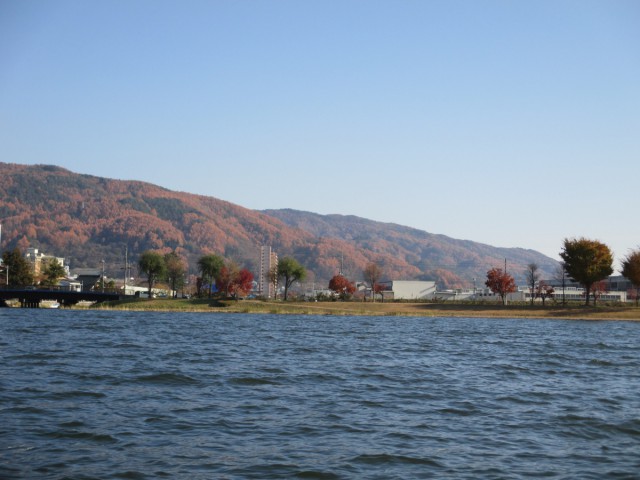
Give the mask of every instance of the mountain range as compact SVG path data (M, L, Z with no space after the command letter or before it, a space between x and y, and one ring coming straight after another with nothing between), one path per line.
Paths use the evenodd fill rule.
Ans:
M118 276L125 265L125 250L129 262L135 264L140 253L149 249L165 253L173 250L188 261L191 273L196 273L197 258L209 253L215 253L257 272L260 245L269 245L281 256L292 256L308 269L310 281L322 284L341 271L351 280L360 280L366 263L377 262L382 268L385 279L413 279L436 280L441 288L482 286L488 269L505 265L519 283L523 283L526 265L535 262L546 279L554 275L558 265L556 261L534 250L519 248L500 248L468 240L460 240L391 223L385 223L347 215L323 215L289 209L260 211L248 209L213 197L173 191L146 182L117 180L75 173L57 166L0 163L0 221L2 225L1 250L36 248L45 253L65 258L72 269L84 267L101 268L103 259L107 275Z

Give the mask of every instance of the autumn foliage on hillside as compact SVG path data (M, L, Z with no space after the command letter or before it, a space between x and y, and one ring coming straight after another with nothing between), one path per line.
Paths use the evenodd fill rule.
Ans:
M18 246L23 251L30 247L68 259L72 267L98 267L104 259L113 276L123 266L125 246L130 254L129 262L135 263L137 255L148 249L166 253L172 251L188 259L192 266L202 254L217 253L253 270L257 270L259 245L270 245L281 255L294 255L317 279L329 279L335 273L340 255L349 258L354 265L365 264L374 253L361 250L351 243L333 239L322 239L302 230L286 226L278 219L215 198L172 191L143 182L114 180L73 173L55 166L31 166L0 163L0 217L2 221L2 251ZM388 260L390 274L413 277L420 273L417 268L384 253L376 254Z
M535 251L518 248L500 248L466 240L459 240L438 234L434 234L408 227L390 223L383 223L353 216L337 215L322 215L288 209L278 210L265 210L264 212L281 220L289 226L302 229L315 236L327 239L341 239L356 245L359 251L366 252L370 259L383 267L385 279L411 279L436 280L440 288L450 288L479 286L488 269L501 265L508 259L509 269L515 278L524 281L527 265L535 262L549 279L557 269L557 262ZM348 264L346 254L344 272L352 278L362 270L360 262L357 266ZM396 267L403 271L412 273L405 277L399 276ZM336 258L334 262L337 272L340 259Z
M173 251L188 260L192 273L199 257L213 252L257 274L260 245L270 245L281 256L290 256L298 260L309 272L309 281L326 282L342 269L352 278L360 278L363 268L373 260L382 266L386 279L435 279L445 288L468 286L472 276L486 271L487 262L501 262L502 258L495 248L457 240L395 225L342 216L321 216L300 212L293 217L288 210L264 213L252 210L212 197L171 191L145 182L115 180L73 173L60 167L43 165L32 166L0 163L0 217L2 224L2 252L18 246L24 252L29 246L68 259L71 268L98 267L104 259L109 275L119 276L124 264L124 250L128 249L130 262L135 263L141 252L151 250L166 253ZM545 262L531 254L522 261L522 267L535 260L542 268ZM520 264L510 265L510 271L517 272Z

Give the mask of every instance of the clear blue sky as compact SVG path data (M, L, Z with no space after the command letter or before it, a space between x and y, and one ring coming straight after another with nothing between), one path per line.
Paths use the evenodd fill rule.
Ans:
M89 1L0 0L0 161L25 164L55 164L83 174L148 181L170 189L217 197L253 209L292 208L321 213L352 214L497 246L531 248L556 258L565 237L584 236L605 241L619 258L640 245L640 227L638 222L640 165L640 4L637 0L435 1L388 0L158 1L135 0Z

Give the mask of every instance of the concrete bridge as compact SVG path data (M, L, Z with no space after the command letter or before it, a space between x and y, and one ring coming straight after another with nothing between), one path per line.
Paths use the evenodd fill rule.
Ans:
M71 306L81 301L98 302L117 300L126 297L117 293L109 292L85 292L55 289L45 289L26 288L22 289L0 289L0 306L6 306L6 300L18 299L22 308L39 308L43 300L55 301L62 306Z

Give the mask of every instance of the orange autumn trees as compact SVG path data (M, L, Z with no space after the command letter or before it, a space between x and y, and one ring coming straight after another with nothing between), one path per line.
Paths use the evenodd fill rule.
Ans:
M247 268L239 269L238 265L233 262L230 262L222 267L216 279L216 287L220 292L224 292L226 296L236 299L243 297L250 293L253 287L254 276Z
M495 294L500 296L504 305L506 302L506 295L517 290L514 278L505 271L500 268L493 268L487 272L487 278L485 285Z
M338 274L331 278L329 285L329 289L331 290L343 300L348 299L356 290L354 283L350 281L342 275Z

